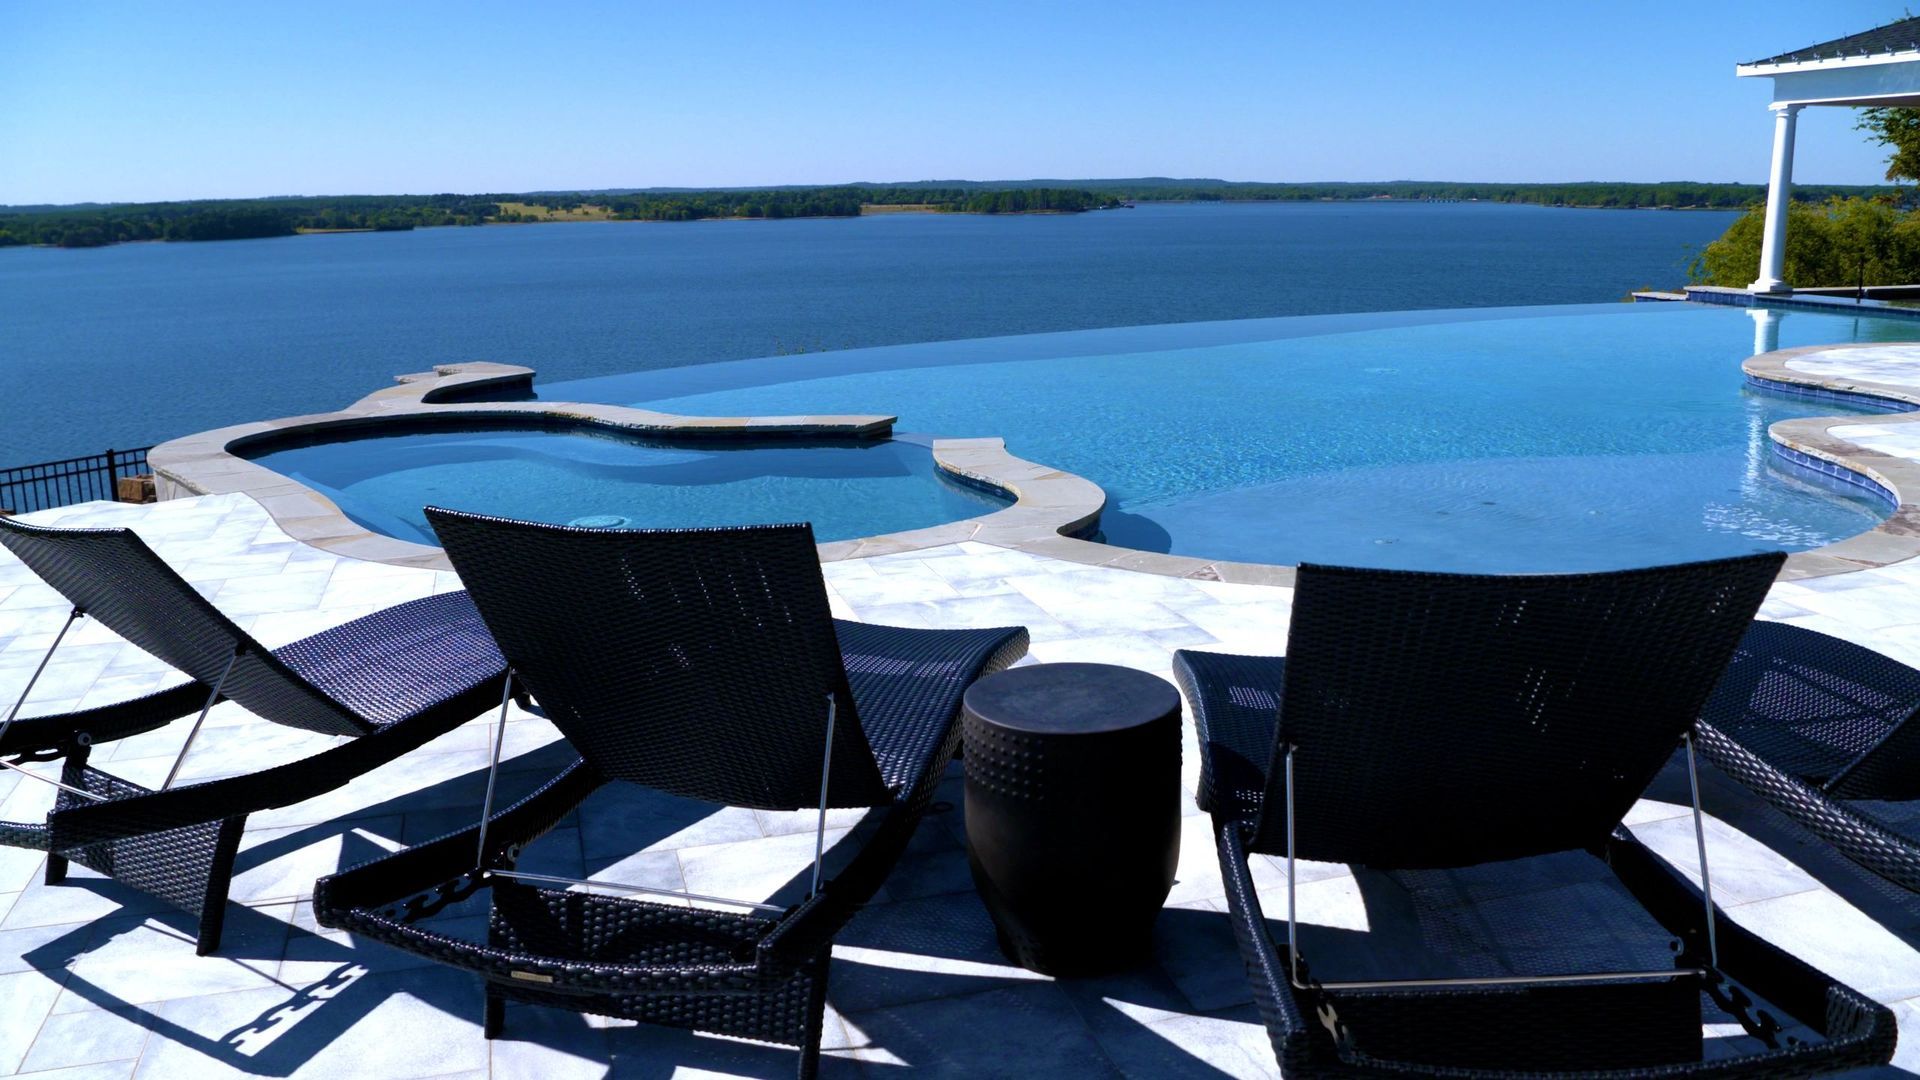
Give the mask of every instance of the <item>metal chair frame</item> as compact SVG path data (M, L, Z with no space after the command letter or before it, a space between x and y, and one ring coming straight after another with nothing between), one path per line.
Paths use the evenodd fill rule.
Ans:
M164 791L171 788L212 707L219 702L227 679L244 650L238 650L230 659L209 693L159 790ZM0 743L4 739L67 633L76 622L85 617L85 613L80 607L74 607L0 726ZM105 796L70 785L45 775L24 768L22 764L0 758L0 765L32 779L48 784L64 792L95 802L111 801Z
M788 909L778 905L628 883L581 879L486 867L486 856L489 827L492 819L498 771L504 743L505 727L515 674L510 666L507 673L496 724L487 783L478 828L475 872L482 878L500 878L536 884L585 887L640 894L672 897L689 901L731 906L773 913L783 913ZM837 702L832 694L828 694L819 806L816 825L815 847L807 898L812 899L819 891L823 859L834 730L837 716Z
M1682 737L1686 752L1709 951L1709 966L1666 969L1526 976L1503 976L1339 981L1327 980L1304 981L1299 973L1300 957L1297 934L1294 762L1295 746L1288 744L1284 759L1284 779L1287 815L1287 944L1289 956L1289 979L1295 989L1353 990L1546 985L1629 980L1668 980L1684 977L1711 978L1719 968L1717 935L1694 747L1691 734Z

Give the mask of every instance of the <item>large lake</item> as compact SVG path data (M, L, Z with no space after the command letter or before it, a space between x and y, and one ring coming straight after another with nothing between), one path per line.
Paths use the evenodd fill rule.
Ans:
M782 353L1097 327L1356 311L1614 301L1636 288L1679 284L1691 253L1726 230L1733 213L1567 210L1491 204L1338 203L1157 205L1076 215L1021 217L901 214L847 219L673 223L579 223L311 236L256 241L128 245L91 250L0 249L0 466L147 444L215 426L337 408L405 372L474 358L531 365L545 382Z

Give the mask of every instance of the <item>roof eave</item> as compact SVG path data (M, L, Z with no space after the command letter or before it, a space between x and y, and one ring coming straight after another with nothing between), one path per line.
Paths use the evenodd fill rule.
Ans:
M1920 50L1909 49L1896 52L1887 52L1864 55L1826 57L1813 60L1788 62L1757 61L1736 65L1736 77L1770 76L1799 71L1872 66L1885 64L1920 60Z

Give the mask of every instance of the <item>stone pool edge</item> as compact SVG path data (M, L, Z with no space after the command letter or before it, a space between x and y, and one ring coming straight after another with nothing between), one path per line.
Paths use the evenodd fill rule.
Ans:
M353 521L326 495L235 453L247 445L264 439L366 428L419 418L494 420L519 416L658 435L730 437L793 435L879 438L889 434L897 418L884 415L807 415L755 417L691 417L613 405L568 402L455 400L465 394L530 388L535 374L532 368L487 362L438 365L432 371L395 376L396 385L376 391L338 411L247 423L198 433L158 445L147 455L159 500L240 492L260 504L281 529L298 542L361 560L451 571L443 549L377 534ZM1105 504L1105 491L1086 479L1011 456L999 438L934 440L932 450L937 466L963 483L1005 493L1016 503L991 514L916 530L818 545L823 562L943 546L970 540L1024 550L1039 540L1093 532ZM1086 545L1104 553L1120 550L1097 544Z
M1788 362L1803 356L1885 346L1884 341L1790 347L1750 356L1741 366L1747 379L1764 388L1819 391L1817 395L1879 408L1903 408L1907 410L1876 417L1813 417L1777 421L1767 431L1777 453L1791 461L1800 454L1865 479L1895 506L1892 513L1875 528L1828 545L1790 554L1779 580L1797 580L1878 568L1920 556L1920 504L1912 501L1920 492L1920 462L1864 447L1831 433L1832 429L1869 423L1888 426L1920 423L1920 393L1913 388L1858 379L1832 377L1791 369Z

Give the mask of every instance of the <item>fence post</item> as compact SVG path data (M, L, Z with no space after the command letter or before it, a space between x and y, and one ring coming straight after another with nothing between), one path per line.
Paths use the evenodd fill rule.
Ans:
M119 497L117 479L116 457L115 452L112 448L108 448L105 453L106 461L106 499L117 501Z

